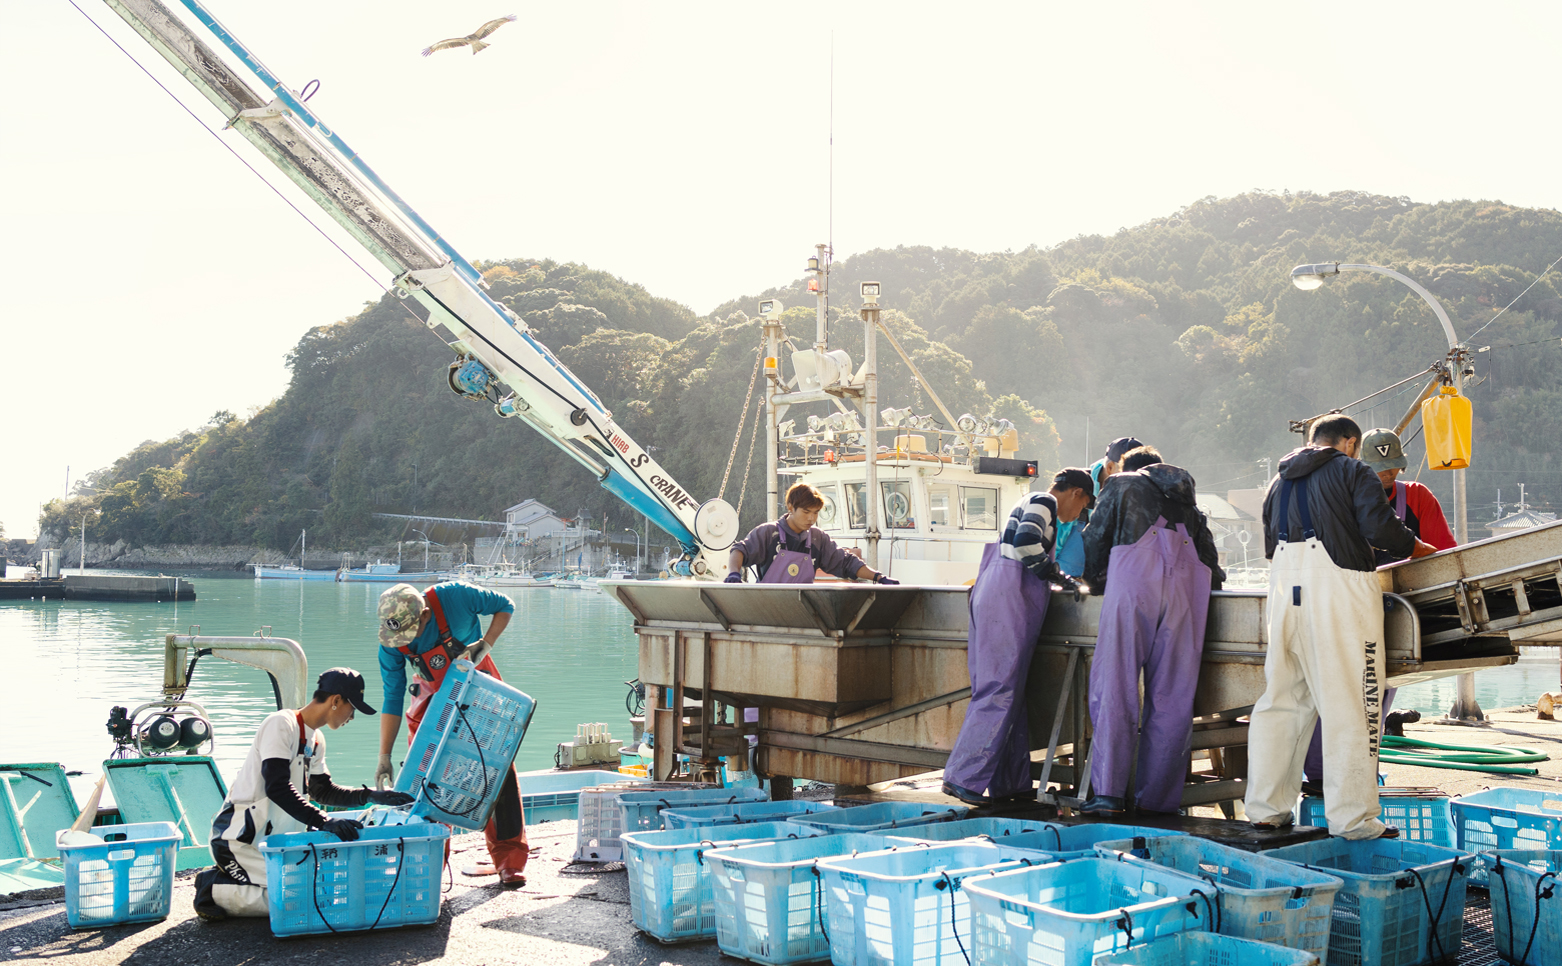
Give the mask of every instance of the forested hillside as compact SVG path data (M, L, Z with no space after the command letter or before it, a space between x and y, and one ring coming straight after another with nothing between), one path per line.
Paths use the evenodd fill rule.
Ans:
M1509 504L1524 481L1533 504L1562 502L1561 272L1535 280L1562 251L1562 214L1485 202L1420 205L1398 198L1343 192L1329 195L1256 193L1199 201L1176 213L1109 236L1080 237L1049 248L989 254L914 246L863 253L834 266L831 343L861 358L857 281L880 280L886 320L953 411L1008 416L1022 427L1022 452L1049 467L1096 458L1107 439L1130 433L1155 443L1213 490L1260 484L1262 457L1277 457L1297 444L1286 423L1340 406L1421 370L1446 350L1432 311L1402 284L1369 274L1344 275L1309 293L1292 288L1287 273L1297 263L1340 260L1391 266L1421 281L1443 301L1461 338L1469 338L1533 281L1529 292L1471 343L1493 348L1477 355L1476 464L1469 472L1472 527L1494 515L1498 487ZM283 397L242 419L226 413L169 441L150 441L85 481L80 494L45 507L41 528L63 537L85 513L98 538L150 543L250 543L284 549L308 527L312 545L350 547L388 532L369 515L376 510L493 519L509 504L535 496L568 517L585 508L614 528L630 523L630 513L545 440L445 387L446 352L421 324L415 302L386 298L345 320L309 330L289 357L292 381ZM698 499L716 496L756 359L760 327L748 317L762 295L784 300L788 334L811 342L814 302L803 281L726 303L705 318L611 275L579 265L520 259L481 265L493 294L520 314ZM880 342L881 404L932 410L894 354ZM1417 387L1411 385L1351 410L1366 426L1395 422ZM763 452L748 473L742 524L758 522ZM1446 496L1446 473L1419 476ZM1419 439L1409 447L1413 474L1423 451Z

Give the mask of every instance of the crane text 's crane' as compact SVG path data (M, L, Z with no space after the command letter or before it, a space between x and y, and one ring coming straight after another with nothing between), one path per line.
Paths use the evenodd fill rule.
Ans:
M598 477L599 483L678 540L684 554L672 568L684 576L719 577L726 572L726 551L737 538L738 515L720 498L700 504L614 421L605 406L509 309L488 296L480 273L373 172L351 148L226 30L198 0L179 1L274 97L266 101L160 0L104 0L123 19L223 113L229 124L263 153L393 274L396 296L415 299L428 310L427 326L457 353L448 373L450 387L464 397L492 402L497 414L526 422Z

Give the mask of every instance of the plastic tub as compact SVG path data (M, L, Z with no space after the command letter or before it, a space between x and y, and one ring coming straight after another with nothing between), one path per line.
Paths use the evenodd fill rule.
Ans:
M1026 966L1089 966L1097 955L1133 948L1174 933L1205 930L1209 924L1205 901L1193 891L1209 884L1152 864L1090 857L966 880L964 891L971 900L971 962L1019 964Z
M73 928L89 928L116 924L155 921L166 918L170 913L174 874L181 834L172 822L154 822L89 828L88 832L103 842L91 845L68 845L60 840L67 830L57 831L54 844L64 865L67 923Z
M1319 956L1305 950L1291 949L1268 943L1203 932L1184 932L1162 938L1140 947L1109 953L1096 959L1095 966L1319 966Z
M458 660L445 676L439 691L430 701L395 787L415 797L412 814L469 830L484 829L535 709L532 697L476 669L470 662Z
M976 842L962 842L943 845L917 846L821 860L817 867L825 889L831 962L838 966L865 966L882 963L911 964L964 963L970 953L970 904L961 887L968 877L1013 869L1037 861L1032 853Z
M517 775L525 822L529 824L558 820L577 819L581 789L628 779L614 772L594 771L542 771L522 773Z
M1423 842L1448 848L1458 848L1458 844L1449 799L1446 795L1410 796L1396 796L1384 794L1385 790L1379 790L1380 820L1386 824L1400 829L1402 839ZM1327 828L1324 799L1319 797L1304 797L1296 808L1295 823L1299 825Z
M1013 844L1007 840L1015 835L1041 831L1048 827L1047 823L1042 822L990 817L981 817L921 825L897 833L894 837L895 841L910 843L922 841L949 841L980 838L1002 845Z
M729 955L772 966L829 959L830 951L827 933L825 889L816 868L819 860L883 850L889 840L879 833L849 833L726 847L706 852L704 858L712 876L718 947Z
M1489 873L1489 888L1495 944L1499 955L1514 966L1543 966L1562 953L1562 850L1497 850L1476 857Z
M768 792L753 788L726 788L716 787L703 789L665 789L653 791L634 791L620 795L618 799L621 815L621 827L624 832L658 831L665 827L661 812L681 807L697 807L707 805L769 801Z
M667 809L662 812L663 825L669 829L761 822L780 822L799 821L802 817L816 813L841 810L828 803L795 800L775 802L766 800L738 803Z
M1097 856L1095 846L1101 842L1126 839L1183 836L1187 833L1157 828L1107 823L1091 823L1072 825L1042 823L1042 830L1016 834L1003 843L1012 847L1032 849L1052 853L1060 860Z
M1467 853L1424 843L1379 839L1352 841L1333 837L1267 851L1261 854L1339 877L1345 883L1335 896L1327 961L1332 966L1411 966L1459 956L1468 873L1472 863Z
M622 812L619 802L620 796L633 792L664 789L683 790L716 786L703 784L642 782L631 778L621 778L612 783L582 789L579 794L576 850L571 861L581 863L606 863L622 861L622 846L619 838L622 831Z
M799 817L797 821L822 829L831 834L871 831L921 825L961 819L969 812L968 808L909 802L881 802L874 804L840 809L817 815Z
M1472 853L1500 850L1562 850L1562 793L1511 787L1498 787L1453 799L1450 803L1457 841L1453 847ZM1486 885L1486 865L1481 862L1470 881Z
M661 942L670 943L713 938L716 932L712 877L703 855L725 843L815 837L820 833L805 826L783 823L756 823L673 830L625 833L621 839L628 871L631 914L635 926Z
M332 834L320 830L270 835L259 846L266 861L268 897L272 932L278 936L344 932L436 922L440 909L442 872L450 830L440 823L421 823L363 828L357 840L345 843Z
M1334 898L1344 883L1333 875L1307 870L1295 864L1242 851L1189 835L1101 842L1095 846L1101 854L1122 856L1128 861L1146 861L1205 880L1217 889L1211 929L1222 934L1304 950L1321 958L1328 953Z

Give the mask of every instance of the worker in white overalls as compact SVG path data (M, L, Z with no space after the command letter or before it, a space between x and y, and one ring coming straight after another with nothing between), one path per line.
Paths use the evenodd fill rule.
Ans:
M365 679L356 670L335 667L320 675L312 701L301 710L282 709L265 717L212 827L209 844L216 865L196 875L195 911L204 919L269 915L265 858L258 847L269 834L321 828L348 842L356 839L362 823L349 819L332 819L307 803L298 790L307 783L308 797L325 805L355 807L371 803L390 806L410 804L413 797L402 792L347 788L333 783L326 767L324 727L335 730L353 719L355 710L372 716L377 712L364 701Z

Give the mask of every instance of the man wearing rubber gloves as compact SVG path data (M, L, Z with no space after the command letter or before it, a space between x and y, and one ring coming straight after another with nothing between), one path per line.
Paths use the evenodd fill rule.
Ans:
M1380 723L1380 685L1384 671L1384 609L1372 548L1380 547L1399 556L1425 556L1435 549L1414 537L1385 502L1381 481L1359 458L1362 430L1349 416L1333 415L1314 423L1310 444L1283 457L1264 504L1266 555L1272 559L1267 617L1266 689L1250 716L1247 816L1258 830L1289 826L1300 787L1304 760L1313 724L1321 717L1323 732L1325 810L1331 834L1354 840L1398 837L1399 831L1380 822L1376 778Z
M195 912L203 919L268 916L266 861L257 844L268 835L310 829L326 830L344 841L354 841L363 825L352 819L332 819L306 802L299 790L306 787L309 798L326 805L358 807L371 803L394 806L411 803L412 797L401 792L352 789L334 784L326 767L324 728L338 729L353 719L355 710L371 716L377 712L364 701L365 679L350 668L331 668L320 675L312 701L300 710L281 709L265 717L213 824L209 844L216 867L201 871L196 878Z
M1093 593L1104 594L1097 641L1090 670L1089 707L1094 734L1091 750L1091 780L1095 795L1080 808L1087 814L1117 815L1125 811L1134 745L1137 735L1136 802L1138 810L1172 814L1180 809L1190 745L1193 703L1201 662L1210 595L1225 578L1205 516L1195 504L1195 480L1185 469L1165 463L1153 447L1145 446L1124 453L1121 471L1107 479L1084 537L1086 560L1084 576ZM1142 719L1138 700L1140 671L1144 672L1144 705Z
M1379 428L1368 431L1363 438L1360 458L1378 477L1383 486L1386 500L1396 515L1415 536L1439 551L1454 548L1457 544L1438 501L1428 488L1416 481L1404 482L1397 479L1407 465L1400 437L1390 429ZM1320 724L1314 730L1304 769L1308 781L1304 785L1304 793L1321 795L1323 770L1322 729ZM1398 733L1392 728L1399 727L1389 716L1396 688L1385 688L1382 697L1382 715L1386 733ZM1380 568L1407 559L1375 546L1375 563ZM1412 711L1400 713L1399 719L1417 720L1420 715Z
M1074 519L1094 501L1091 477L1085 469L1067 468L1057 474L1049 491L1028 493L1013 508L1000 541L987 545L969 599L968 667L973 691L961 729L944 771L943 793L973 805L1033 796L1030 772L1030 747L1024 692L1029 666L1048 607L1052 584L1058 584L1082 600L1085 592L1076 581L1058 568L1054 554L1057 522Z
M391 754L401 722L404 694L411 694L412 702L406 713L411 744L429 702L438 691L446 673L457 659L467 660L494 679L502 679L489 653L511 619L515 604L508 596L455 580L435 585L421 594L409 584L398 584L382 593L379 602L379 660L384 694L381 713L380 754L375 783L383 788L394 779ZM484 835L493 866L505 888L525 885L524 871L529 853L517 779L513 766L509 767ZM493 615L484 633L479 617ZM413 683L408 687L406 668L412 665Z
M826 533L815 525L825 502L818 490L807 482L799 482L790 487L786 495L787 513L778 521L757 526L730 550L729 571L724 582L741 583L745 566L752 567L761 583L813 583L817 569L844 579L870 579L879 584L895 585L900 582L872 569L851 553L838 547Z

